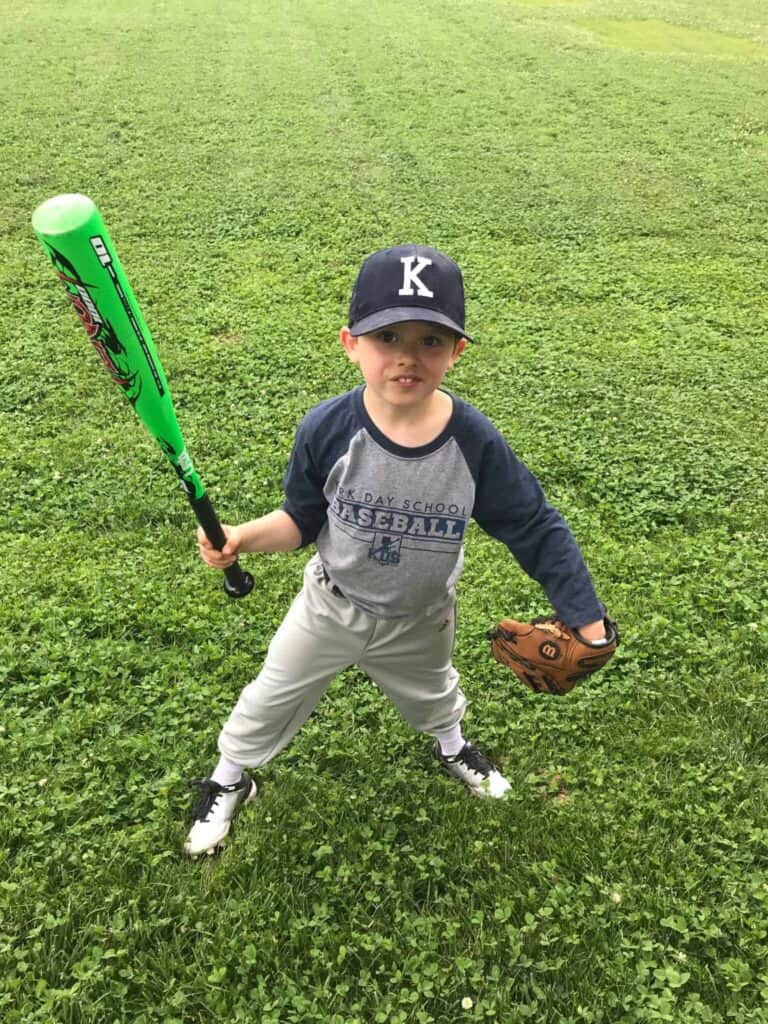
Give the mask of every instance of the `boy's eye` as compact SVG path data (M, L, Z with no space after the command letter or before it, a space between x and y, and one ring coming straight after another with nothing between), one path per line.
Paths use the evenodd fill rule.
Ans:
M387 345L395 344L400 340L397 332L393 330L379 330L375 335L377 340ZM441 347L447 343L445 339L437 335L427 335L420 339L419 343L424 347L429 348L436 348Z

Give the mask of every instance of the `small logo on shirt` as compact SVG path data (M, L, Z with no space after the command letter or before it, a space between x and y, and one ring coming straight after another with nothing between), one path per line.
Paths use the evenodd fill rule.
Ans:
M400 537L383 534L376 534L369 548L368 555L369 560L375 561L383 565L397 565L400 563L402 538Z

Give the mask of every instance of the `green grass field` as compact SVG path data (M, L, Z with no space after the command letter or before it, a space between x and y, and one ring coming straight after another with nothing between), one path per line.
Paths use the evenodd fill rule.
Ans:
M519 0L350 0L88 3L19 0L3 9L0 240L0 519L4 540L0 594L0 1019L6 1024L442 1024L488 1020L507 1024L765 1024L768 1020L768 713L766 231L768 216L768 17L764 0ZM291 749L258 775L262 791L221 856L192 864L180 857L190 803L187 780L211 770L219 726L260 660L298 585L308 552L244 559L258 586L252 598L231 603L196 554L191 514L163 457L104 374L31 232L30 213L46 197L81 190L98 201L161 352L190 449L224 520L250 519L277 506L295 424L307 407L358 382L336 339L360 258L380 246L418 240L447 250L464 268L473 345L447 383L494 419L571 524L624 641L609 670L562 701L525 693L490 659L483 633L499 616L546 614L546 598L491 538L470 530L456 661L470 704L465 731L498 760L514 786L510 801L487 807L436 772L427 739L412 733L360 672L342 674Z

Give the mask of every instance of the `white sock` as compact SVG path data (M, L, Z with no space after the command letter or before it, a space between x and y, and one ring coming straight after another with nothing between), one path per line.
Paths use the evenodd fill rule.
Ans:
M461 726L462 725L458 724L450 729L443 731L433 733L439 744L440 750L443 755L449 757L457 755L461 750L465 743L462 733Z
M240 779L243 771L242 767L233 763L222 756L219 761L210 778L219 785L228 786L236 784Z

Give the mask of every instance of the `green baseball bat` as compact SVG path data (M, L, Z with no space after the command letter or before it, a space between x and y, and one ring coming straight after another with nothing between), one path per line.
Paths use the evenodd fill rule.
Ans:
M98 209L91 199L82 194L62 194L43 202L33 213L32 226L88 335L112 379L120 388L147 429L157 441L176 472L198 520L214 548L221 551L226 541L221 525L185 445L164 371L151 336ZM253 587L253 578L236 563L225 570L225 591L231 597L246 596Z

